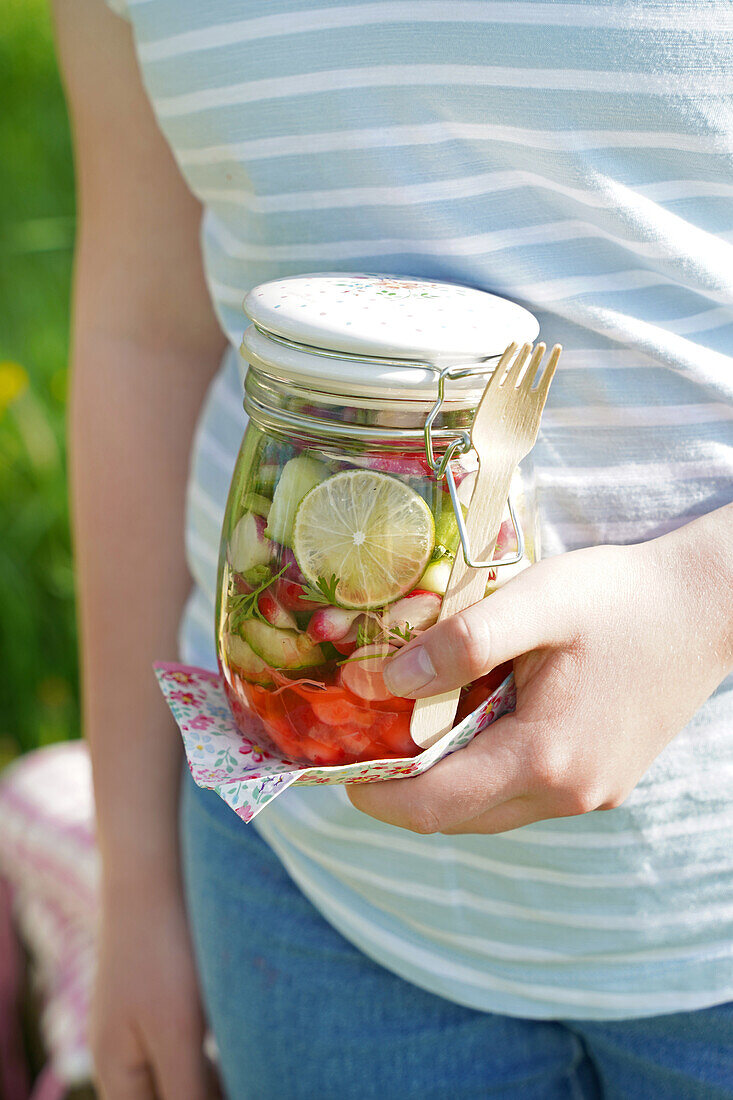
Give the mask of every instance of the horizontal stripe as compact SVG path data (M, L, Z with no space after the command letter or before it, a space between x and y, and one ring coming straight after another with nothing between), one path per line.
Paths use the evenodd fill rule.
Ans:
M395 877L369 871L350 860L339 860L320 850L314 853L306 838L295 829L288 834L290 845L301 850L313 861L332 872L339 881L365 886L368 898L372 889L407 898L414 901L455 909L463 909L528 923L548 923L570 928L616 931L671 927L680 924L733 921L733 903L726 902L718 905L707 902L694 909L651 912L647 909L630 914L612 914L569 911L566 907L556 910L501 901L494 897L456 886L446 890L429 885L420 878ZM560 905L568 900L560 895L556 900Z
M543 546L553 538L559 539L559 549L548 547L554 554L570 549L586 547L607 543L616 544L634 544L652 537L659 537L677 529L682 525L679 517L675 517L661 520L650 517L646 525L642 525L638 519L629 521L617 520L603 518L591 523L559 519L547 526L543 540ZM733 479L733 464L730 475Z
M211 395L212 411L221 411L230 422L230 425L241 432L243 423L246 423L246 415L243 410L243 391L241 385L237 383L236 389L232 390L229 385L217 385Z
M621 292L645 288L678 285L674 279L666 277L657 272L643 269L634 269L626 271L590 275L552 278L530 283L517 284L514 288L514 293L539 303L557 302L563 299L590 294ZM706 289L707 296L714 299L722 298L727 302L731 300L733 293L733 280L730 292L720 292L710 289ZM635 323L636 318L629 318L630 322Z
M418 238L394 238L342 240L296 244L257 244L239 239L211 212L207 220L207 229L227 256L241 260L297 260L318 261L407 254L466 256L485 255L532 245L582 239L602 238L634 254L656 258L669 255L668 248L626 239L590 223L574 219L550 222L543 225L492 231L468 236L432 239ZM609 278L614 279L621 289L643 285L676 285L674 279L648 271L601 276L607 280L600 287L604 290L609 289ZM569 279L553 280L553 294L558 287L570 286L584 293L594 292L591 276L574 276ZM714 249L720 252L721 268L724 259L724 248L717 242ZM733 266L733 247L725 251L730 253L730 262ZM733 300L733 279L732 278L730 296ZM724 269L727 278L731 269Z
M639 371L660 370L659 362L650 355L646 355L638 348L589 348L564 346L562 356L562 372L587 370L591 371L622 370L630 372ZM717 314L719 309L724 315L730 312L727 307L717 307L706 312ZM675 322L665 321L665 328L670 329Z
M541 483L547 480L554 487L568 487L575 484L588 486L591 478L593 489L585 489L589 496L606 486L640 486L649 488L666 483L673 487L685 481L696 479L706 481L719 479L730 480L733 473L733 451L726 461L698 460L692 459L682 462L622 464L593 467L569 466L564 467L535 465L536 474Z
M216 549L200 535L195 526L189 525L187 532L186 540L189 551L191 554L213 566L218 568L218 554Z
M543 968L553 966L561 967L582 965L587 966L636 967L643 963L660 962L683 964L695 956L688 948L659 948L646 951L565 954L561 952L542 951L525 946L520 942L512 944L466 933L448 932L425 924L410 914L401 914L404 924L422 935L427 936L455 951L459 951L492 961L512 962L538 965ZM709 946L708 954L727 959L731 951L730 940L723 940Z
M366 149L403 148L459 142L472 143L482 142L515 144L524 147L576 153L596 149L665 149L716 155L729 155L721 135L705 135L670 132L624 130L569 130L525 128L491 123L466 123L455 120L281 135L201 147L177 147L176 154L179 164L186 167L236 161L247 163L265 159L298 156L310 156Z
M543 416L543 428L550 429L565 427L591 428L596 427L629 427L680 426L703 423L733 421L733 406L720 403L686 405L667 405L636 407L619 405L594 407L586 406L567 408L548 407ZM731 458L731 468L733 468L733 452Z
M209 275L207 279L207 283L209 290L216 302L238 308L241 312L244 298L249 288L243 289L239 287L227 286ZM248 323L242 313L242 328Z
M593 873L585 871L576 873L512 862L510 852L507 860L492 859L446 845L439 847L413 840L401 830L392 832L389 838L389 852L404 855L414 869L418 868L421 861L464 867L487 876L487 882L492 875L524 882L539 882L566 890L626 889L658 883L658 872L649 866L638 872ZM297 820L299 829L304 837L309 830L321 837L326 837L342 844L345 851L352 844L358 844L384 853L386 837L357 827L350 821L347 827L342 828L322 819L300 801L294 800L285 809L285 818ZM679 881L730 870L733 864L723 865L716 861L711 867L710 862L691 866L686 864L664 868L664 876ZM677 779L670 787L670 796L685 785ZM722 774L732 774L729 766ZM430 871L424 876L430 879Z
M711 330L715 328L733 324L733 307L724 306L708 309L692 315L680 318L664 321L664 328L675 334L682 335Z
M454 0L448 8L442 0L420 0L416 2L390 1L386 2L289 12L223 23L142 43L138 50L141 61L150 63L192 53L275 37L287 37L301 33L324 32L332 29L407 22L427 23L526 24L620 29L636 35L641 29L678 30L679 24L677 12L638 9L632 13L605 5L583 6L577 3L545 4ZM730 21L730 11L721 7L694 13L697 29L712 25L719 27Z
M172 96L153 97L156 113L162 118L189 116L203 111L272 99L373 88L406 87L496 87L600 93L623 96L684 94L693 90L692 77L670 73L597 71L581 69L551 70L488 66L403 64L306 72L290 76L278 76L198 90ZM714 89L708 89L709 97L723 96L733 85L733 72L726 77L719 73Z
M189 503L198 508L205 513L208 519L217 524L217 529L221 525L223 517L220 507L214 501L203 489L199 482L194 481L189 484L188 497Z
M728 198L733 197L733 183L717 181L698 180L694 181L686 180L667 180L636 189L647 197L659 201L667 201L700 197L717 197Z
M415 944L412 938L406 939L380 925L360 917L355 910L338 902L331 894L323 891L309 879L304 879L288 848L267 832L269 842L279 855L288 870L308 896L315 899L317 904L346 936L354 939L378 960L383 960L386 949L393 958L392 968L400 972L397 961L409 962L419 972L433 973L445 982L446 973L450 973L451 981L492 990L500 990L532 1000L541 999L557 1004L591 1007L614 1008L625 1015L631 1010L655 1013L669 1011L670 995L668 991L653 994L625 991L618 993L550 986L539 983L510 982L457 962L453 957L442 959L432 950L426 951ZM688 992L675 990L675 1006L678 1011L690 1010L733 997L733 985L724 985L714 990Z
M189 601L186 607L186 616L187 620L196 624L208 638L213 638L214 634L214 629L213 616L208 601L202 603L202 600L193 598Z
M690 957L690 948L660 948L609 953L568 953L529 946L524 937L516 942L501 941L483 936L447 931L425 924L412 912L400 914L404 923L414 930L454 949L496 960L544 965L587 964L610 964L616 967L655 961L683 961ZM724 956L731 952L730 940L722 940L709 947L710 954L718 953ZM277 832L287 838L288 830L283 831L281 824ZM416 906L417 912L421 912L421 906Z
M584 833L547 830L532 826L528 826L504 835L508 841L524 844L547 846L563 845L567 847L588 848L605 848L609 849L632 846L639 843L639 829L620 830L609 833ZM643 834L644 842L651 843L714 831L729 832L733 826L733 809L724 813L707 815L690 820L684 818L653 826L645 824Z
M595 189L572 187L536 173L522 170L499 170L456 178L393 186L335 188L317 191L299 191L267 195L234 188L203 188L198 191L199 199L208 204L229 204L260 213L325 210L363 206L402 206L478 197L503 191L526 187L543 189L566 196L591 207L604 208L609 206L616 190L628 199L629 193L656 201L710 196L733 197L733 184L694 180L672 180L651 184L614 186L608 180L600 180ZM643 242L629 241L628 246L642 248ZM657 249L652 255L669 253L668 243L662 253ZM709 243L715 245L714 237Z
M202 432L199 441L199 452L204 454L230 476L233 470L233 463L236 456L231 454L220 445L216 438L206 432Z

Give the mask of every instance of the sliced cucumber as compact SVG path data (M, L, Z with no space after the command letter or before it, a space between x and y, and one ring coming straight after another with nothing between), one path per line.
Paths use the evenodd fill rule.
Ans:
M228 665L246 680L263 685L272 684L272 678L267 664L251 648L244 639L235 634L227 634L224 640L224 653Z
M256 493L271 497L278 479L279 471L278 465L274 464L265 464L260 467L257 473L256 480Z
M453 562L446 557L442 557L429 564L416 587L442 595L445 594L452 569Z
M265 522L263 517L247 511L238 521L229 540L228 551L229 563L235 572L246 574L250 570L258 566L266 565L272 558L275 548L273 544L265 535Z
M242 503L244 510L255 514L267 519L272 505L271 499L258 493L247 493Z
M300 455L287 462L283 468L275 489L272 506L269 513L266 534L268 538L288 547L292 546L292 538L295 513L299 505L308 492L328 477L328 469L324 464L307 455Z
M323 664L326 659L319 645L311 642L307 635L288 630L281 630L255 619L244 622L241 630L243 637L252 650L272 668L295 669Z
M456 517L449 493L443 493L441 497L440 511L436 518L435 535L435 541L436 547L441 547L451 555L455 555L459 545L460 537ZM466 505L462 505L463 514L465 519L467 512Z

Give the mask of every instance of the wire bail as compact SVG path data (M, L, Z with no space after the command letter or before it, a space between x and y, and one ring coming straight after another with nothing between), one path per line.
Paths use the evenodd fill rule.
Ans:
M448 367L441 369L431 366L438 374L438 396L425 422L424 436L426 459L433 474L438 481L446 479L466 564L473 568L491 568L495 569L518 564L524 556L525 548L524 533L510 492L507 500L508 510L517 540L517 552L511 557L497 561L479 562L474 560L464 519L462 506L457 494L457 488L450 463L456 455L467 453L473 447L471 431L462 431L448 443L441 458L436 460L433 444L432 427L441 410L445 397L445 381L492 373L499 357L495 357L491 363L487 360L484 365L469 367Z

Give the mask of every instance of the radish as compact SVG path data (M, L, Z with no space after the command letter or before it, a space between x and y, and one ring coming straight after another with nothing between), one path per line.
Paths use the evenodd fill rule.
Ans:
M340 641L346 638L361 613L355 610L349 610L328 606L314 612L307 627L307 633L312 640L317 642L326 641Z
M254 589L245 576L239 573L233 572L230 575L230 581L233 592L238 595L243 595L252 593Z
M340 734L339 741L342 749L350 756L358 760L373 749L374 742L372 737L369 732L360 732L358 733ZM370 759L369 754L366 759Z
M387 632L397 629L404 634L408 626L412 632L425 630L437 622L442 600L440 595L433 591L417 589L392 605L385 610L383 618L384 627ZM396 639L394 644L402 644Z
M279 603L289 611L311 611L323 608L323 603L309 600L303 597L305 590L302 584L290 580L284 575L275 584L275 595Z
M243 515L236 525L229 540L228 551L228 559L233 570L238 573L245 573L255 567L268 564L273 555L274 545L265 535L266 522L263 517L248 512Z
M414 453L377 452L349 459L351 465L367 469L405 477L414 477L425 478L431 475L424 452Z
M280 629L298 631L297 623L293 615L283 607L271 592L265 591L258 597L258 610L271 626Z
M288 547L283 547L279 558L278 571L284 568L286 569L284 576L288 579L303 585L307 584L306 579L302 573L292 550Z
M327 689L320 695L314 694L310 704L312 710L318 721L334 727L353 726L355 706L346 693L342 691L336 692L332 689ZM362 726L365 723L357 723Z
M358 648L350 660L342 666L340 676L343 685L360 698L371 701L382 701L392 698L391 692L387 689L382 675L385 659L397 651L395 646L382 644L373 644Z
M358 647L359 619L352 626L348 633L341 639L331 643L334 647L341 655L351 657Z
M404 477L420 478L433 477L423 449L413 452L401 452L377 451L357 457L350 457L350 465ZM476 470L477 462L475 455L466 455L452 461L451 466L455 481L458 485L470 472Z
M517 540L512 521L508 518L503 520L498 535L493 557L498 560L510 554L516 553L517 545Z
M491 569L487 570L487 587L484 595L488 595L497 590L531 565L530 560L524 555L520 561L512 565L508 565L499 569Z

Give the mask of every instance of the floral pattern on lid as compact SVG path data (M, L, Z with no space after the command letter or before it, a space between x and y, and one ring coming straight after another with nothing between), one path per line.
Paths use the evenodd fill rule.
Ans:
M435 362L475 360L499 355L513 339L518 343L534 341L540 328L535 318L523 307L486 291L456 284L390 274L345 272L305 274L259 285L249 292L244 303L245 312L262 330L309 347L366 356L405 358Z
M270 752L259 744L262 726L253 714L248 738L242 735L236 725L225 696L222 681L218 674L199 668L161 662L154 665L158 682L181 732L190 772L199 787L213 790L246 822L251 821L270 801L292 785L340 784L346 782L365 782L416 775L428 769L445 756L463 747L492 722L515 706L516 699L513 675L509 676L484 703L433 746L414 758L385 760L330 767L306 767Z

